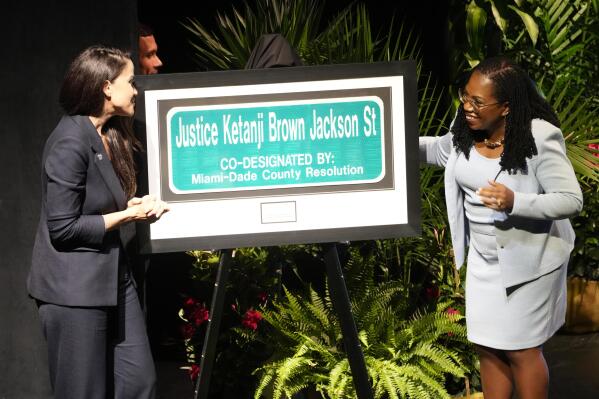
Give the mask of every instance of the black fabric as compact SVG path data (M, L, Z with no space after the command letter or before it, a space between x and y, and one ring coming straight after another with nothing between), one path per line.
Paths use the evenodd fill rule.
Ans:
M285 38L279 34L265 34L260 37L249 58L244 69L250 69L271 68L280 67L299 66L303 65L301 59Z
M155 387L156 376L146 331L143 314L132 281L125 275L120 285L118 307L67 307L47 303L39 305L39 313L48 346L50 377L57 398L66 399L104 399L108 397L119 399L152 399L156 397Z
M25 284L29 268L36 229L40 214L41 193L40 178L42 149L45 141L61 114L57 99L61 81L68 64L79 51L90 45L100 43L130 49L137 41L135 26L137 18L136 2L126 1L95 2L83 1L37 2L17 0L2 0L3 21L0 25L0 35L3 39L3 51L9 60L2 64L0 76L1 87L0 94L0 135L2 142L0 149L0 265L0 372L0 399L45 399L53 397L50 388L46 344L41 329L35 301L29 298Z
M110 306L117 304L117 277L121 246L118 231L105 232L103 214L119 211L126 208L126 198L99 136L87 116L64 116L47 141L42 159L42 202L40 222L36 235L27 287L31 296L45 302L68 306Z

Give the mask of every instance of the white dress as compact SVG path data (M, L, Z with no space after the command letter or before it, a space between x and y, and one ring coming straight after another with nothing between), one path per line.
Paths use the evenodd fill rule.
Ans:
M485 157L472 148L469 161L460 153L455 169L456 181L464 193L464 204L470 232L466 282L466 319L468 338L473 343L497 349L508 350L525 349L541 345L556 332L565 321L566 299L566 281L567 265L563 265L555 270L536 279L513 287L503 287L501 275L501 266L498 262L494 221L506 219L506 214L485 207L475 193L478 188L488 186L488 180L494 179L500 169L499 160Z

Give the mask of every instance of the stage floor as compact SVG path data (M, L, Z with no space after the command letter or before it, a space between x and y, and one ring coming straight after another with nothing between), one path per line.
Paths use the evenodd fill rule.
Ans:
M599 397L599 333L575 335L557 334L545 344L545 354L550 370L550 399L594 399Z

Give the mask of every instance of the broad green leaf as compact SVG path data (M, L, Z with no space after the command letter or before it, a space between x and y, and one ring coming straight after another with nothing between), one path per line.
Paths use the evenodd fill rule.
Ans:
M498 7L496 1L490 0L492 13L494 17L495 21L497 25L505 35L508 25L508 20L502 16Z
M520 17L525 26L533 44L536 45L539 34L539 29L538 25L532 16L516 7L509 5L508 7L515 11Z
M471 66L476 65L483 57L483 53L485 33L485 29L487 21L487 14L485 10L477 5L473 0L468 6L466 12L467 12L466 19L466 31L467 39L470 45L470 49L468 52L468 60Z

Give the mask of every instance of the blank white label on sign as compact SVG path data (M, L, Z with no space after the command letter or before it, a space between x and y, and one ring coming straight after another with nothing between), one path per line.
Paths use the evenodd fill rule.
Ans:
M261 218L263 224L275 223L297 222L296 207L296 201L290 201L288 202L277 202L261 203Z

